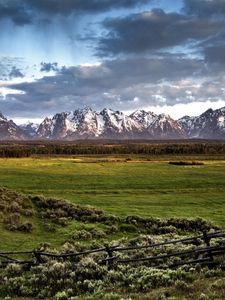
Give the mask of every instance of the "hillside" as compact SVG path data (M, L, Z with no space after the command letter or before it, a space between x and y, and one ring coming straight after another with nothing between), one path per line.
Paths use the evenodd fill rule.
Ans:
M176 239L184 239L188 237L201 235L203 231L213 232L220 229L201 219L172 219L162 220L154 218L143 218L135 216L123 218L110 215L94 208L72 204L66 201L36 196L29 197L21 195L12 190L0 189L1 221L1 237L2 245L0 251L11 251L32 250L66 254L114 245L122 247L144 247L141 251L133 249L128 257L126 252L120 254L118 259L136 258L159 255L162 253L171 254L171 251L191 251L200 247L202 242L199 238L173 245L165 245L158 248L144 249L148 245L154 244ZM223 280L225 274L223 270L223 263L218 256L216 268L192 264L171 269L168 265L181 262L179 258L170 256L164 261L159 258L157 264L148 262L129 263L125 265L113 265L109 268L104 264L99 264L100 260L104 259L105 255L93 253L83 257L65 259L46 257L43 261L28 268L26 264L19 265L14 261L6 267L0 269L0 297L12 296L31 298L60 299L128 299L148 299L168 299L173 296L178 299L203 299L203 294L221 297L225 295ZM224 246L224 239L217 238L212 242L212 246ZM73 298L78 295L82 298ZM29 244L23 241L29 240Z

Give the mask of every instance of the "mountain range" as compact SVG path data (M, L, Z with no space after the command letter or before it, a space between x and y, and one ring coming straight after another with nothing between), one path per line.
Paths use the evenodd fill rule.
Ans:
M13 121L8 119L0 113L0 140L31 140L35 139L42 140L65 140L88 139L186 139L190 138L219 139L225 139L225 108L215 110L209 109L199 116L193 117L185 116L177 120L172 119L168 114L156 114L152 112L148 112L143 110L138 110L129 115L127 115L122 112L106 108L99 113L89 107L81 109L78 109L72 112L64 112L55 114L52 118L47 117L39 124L28 123L23 125L16 125Z

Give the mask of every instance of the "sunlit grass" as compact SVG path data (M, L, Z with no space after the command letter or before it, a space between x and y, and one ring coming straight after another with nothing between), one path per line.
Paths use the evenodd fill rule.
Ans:
M212 221L217 224L225 226L224 208L225 200L225 187L224 183L225 173L225 161L206 160L202 166L179 166L169 165L167 161L152 161L138 162L136 157L134 161L124 162L123 158L119 161L112 157L107 163L106 158L97 160L81 158L48 158L0 159L0 181L2 186L27 194L41 194L48 197L64 198L74 203L89 204L121 216L135 214L145 216L168 217L202 217Z

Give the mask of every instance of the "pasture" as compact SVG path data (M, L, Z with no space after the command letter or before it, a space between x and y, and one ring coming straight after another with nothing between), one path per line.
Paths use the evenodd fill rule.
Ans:
M78 156L66 158L60 157L26 158L10 158L0 159L0 180L1 186L21 192L27 195L42 195L50 197L62 198L77 204L88 204L120 216L134 215L159 217L163 218L180 217L201 217L211 221L216 224L225 227L224 207L225 201L225 160L202 160L205 165L187 166L179 166L167 164L171 157L166 157L159 159L149 160L145 158L133 157L127 161L122 157L87 157Z
M155 243L199 234L204 226L209 230L213 226L199 219L191 220L176 220L170 218L192 218L201 217L225 228L224 208L225 196L225 159L211 159L205 156L194 157L133 155L107 156L94 156L7 158L0 158L0 216L2 251L20 251L46 248L50 251L76 252L86 249L100 248L104 245L118 243L123 246L146 245L146 240ZM224 268L211 269L195 267L172 269L160 269L143 264L131 265L108 270L106 266L99 265L96 270L94 256L77 261L79 271L77 275L71 271L70 262L49 260L46 264L38 265L27 271L14 264L0 271L0 278L9 278L0 285L0 299L5 299L6 295L11 295L10 299L32 299L37 296L48 299L69 299L68 294L75 294L77 299L122 299L153 299L215 299L224 299ZM171 219L163 222L158 219L138 223L138 217L128 218L128 222L125 217L130 215ZM198 161L202 164L177 165L169 164L170 161L181 161ZM174 252L196 246L178 243ZM80 207L69 203L88 205L104 210L106 214L92 208ZM202 298L203 291L210 297ZM112 281L107 281L109 276L114 276ZM171 255L171 247L165 248ZM59 201L54 198L64 199L68 201ZM13 267L19 273L15 276ZM41 195L52 199L34 196ZM179 228L181 224L185 225L184 229ZM161 253L156 249L154 255ZM64 284L61 276L66 279ZM111 217L108 213L116 215ZM79 282L77 278L83 278ZM87 282L92 284L87 286Z

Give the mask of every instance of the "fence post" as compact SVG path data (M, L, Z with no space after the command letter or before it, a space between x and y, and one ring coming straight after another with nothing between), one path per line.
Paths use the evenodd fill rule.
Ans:
M41 259L41 254L37 252L36 252L34 249L33 254L36 260L36 263L39 264L43 262L42 257Z
M112 258L113 256L113 252L112 248L111 248L107 245L106 244L105 249L108 255L108 258ZM107 261L107 263L109 266L113 264L113 260L111 259Z
M207 247L210 247L210 240L211 240L209 236L208 236L206 231L203 231L203 238L205 243ZM211 250L208 250L207 252L209 256L210 260L214 261L213 260L213 256Z

